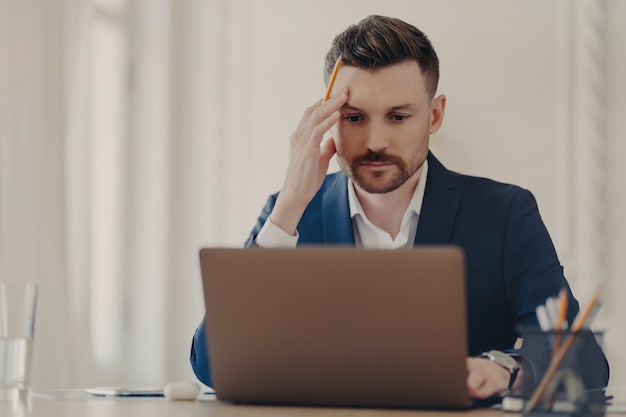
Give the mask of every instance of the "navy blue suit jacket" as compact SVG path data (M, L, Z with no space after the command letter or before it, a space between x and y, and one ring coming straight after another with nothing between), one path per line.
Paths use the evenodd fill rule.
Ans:
M456 245L464 248L466 259L468 334L469 356L474 356L491 349L511 351L518 336L517 331L521 326L537 326L535 308L551 296L556 296L562 287L569 288L549 234L540 216L535 198L530 192L514 185L503 184L487 179L458 174L447 170L430 152L428 158L429 167L424 197L415 239L415 245L429 244ZM327 176L320 190L309 204L298 225L299 238L298 245L324 244L355 245L347 192L347 177L340 172ZM192 364L198 378L207 385L211 384L203 322L194 336L191 357ZM608 381L608 365L602 352L596 345L591 352L600 363L586 385L605 386ZM270 197L246 243L247 247L253 245L257 235L272 211L277 195ZM571 324L579 308L570 290L568 320Z

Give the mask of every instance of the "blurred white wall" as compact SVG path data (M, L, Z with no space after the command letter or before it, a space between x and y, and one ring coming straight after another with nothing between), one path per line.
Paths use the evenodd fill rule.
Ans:
M626 384L626 359L620 356L626 337L619 320L626 311L619 295L625 293L626 249L626 193L624 187L626 144L620 139L626 129L626 27L626 2L581 0L477 0L470 2L451 0L319 0L311 3L288 0L101 0L96 3L122 4L129 65L128 101L122 104L126 126L117 139L104 129L103 140L119 140L121 166L112 175L120 175L115 231L120 252L114 297L102 302L95 290L94 258L109 254L94 249L89 229L97 209L90 178L80 177L100 155L91 153L93 119L73 116L88 107L98 83L76 69L89 65L93 46L73 43L66 24L83 36L93 20L92 0L24 0L21 5L0 1L0 278L41 279L50 290L42 298L35 351L35 383L41 386L72 386L122 382L157 384L173 379L192 379L188 361L190 335L204 313L196 250L205 245L238 246L243 243L268 195L280 189L285 171L289 137L305 108L323 95L322 62L331 40L339 32L371 13L398 17L421 28L432 40L441 61L440 93L447 94L448 104L443 127L431 140L431 148L449 169L521 185L534 192L575 293L583 304L600 276L608 280L604 307L595 327L606 330L606 350L612 366L611 385ZM97 350L89 346L103 334L89 314L88 306L99 302L103 309L116 309L115 321L122 355L104 369L93 356ZM33 66L16 48L43 59L45 65ZM85 13L67 14L78 4ZM87 372L71 361L79 357ZM43 98L46 105L28 107Z
M626 267L623 257L626 243L623 238L626 225L620 214L626 202L626 190L619 179L625 175L620 159L626 155L620 133L626 130L624 71L626 33L619 19L626 17L625 3L617 1L392 1L324 1L301 3L280 0L250 1L239 0L228 9L225 26L251 22L227 40L229 68L249 67L249 74L229 78L228 83L249 86L241 95L229 96L229 101L241 103L232 110L237 118L246 121L245 130L232 133L228 140L247 140L246 165L250 186L247 218L254 218L267 195L280 187L287 157L287 140L304 109L323 93L322 60L334 35L370 13L397 16L421 28L432 40L441 61L440 93L446 94L448 101L443 127L431 140L431 148L449 169L517 184L531 190L537 198L544 221L550 231L573 289L584 306L598 282L606 278L605 304L595 327L606 330L606 350L613 368L612 383L626 383L626 361L618 354L626 339L618 318L625 314L619 298L626 286L621 276ZM242 224L240 234L245 234L250 225Z

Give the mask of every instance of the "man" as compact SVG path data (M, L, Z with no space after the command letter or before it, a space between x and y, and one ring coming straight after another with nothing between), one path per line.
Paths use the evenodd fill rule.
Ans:
M469 344L467 385L472 398L484 399L520 385L520 374L526 374L526 380L536 380L535 367L542 361L504 354L512 352L518 326L536 326L535 308L565 287L569 295L568 319L571 324L579 306L571 294L549 235L540 217L535 199L531 193L518 187L448 171L429 151L429 136L437 132L443 120L447 97L436 94L439 72L438 58L428 38L416 28L400 20L378 16L370 16L336 37L326 58L326 83L336 62L341 57L343 65L338 73L333 94L327 102L318 101L306 110L290 140L289 161L284 183L279 193L270 197L245 245L292 247L305 244L350 244L364 247L392 249L421 244L449 244L461 246L466 253ZM197 376L209 386L211 381L202 324L196 333L192 350L192 363ZM585 375L587 386L604 387L608 380L608 365L599 347L593 342L587 351L599 364ZM329 160L336 154L342 172L327 175ZM323 136L328 130L333 137L323 143Z

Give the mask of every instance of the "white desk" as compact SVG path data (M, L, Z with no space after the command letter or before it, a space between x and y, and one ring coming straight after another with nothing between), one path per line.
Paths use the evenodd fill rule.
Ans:
M256 406L234 405L218 401L202 399L194 401L172 401L162 398L115 398L56 399L34 398L29 403L12 406L6 403L0 403L0 416L5 417L141 417L159 417L163 416L184 417L279 417L283 416L298 417L400 417L417 416L458 417L462 416L473 417L499 417L504 415L501 411L486 409L473 410L464 412L444 411L424 411L346 408L296 407Z
M473 416L497 417L503 415L502 411L481 409L464 412L444 411L428 411L346 408L298 407L236 405L215 400L212 395L205 395L194 401L172 401L158 397L112 398L86 396L83 391L76 390L43 395L36 395L29 402L16 404L0 403L0 416L5 417L157 417L163 416L188 417L248 417L314 417L384 417L391 416L395 417L414 416L420 417L429 416L446 417Z
M55 399L36 397L25 403L16 404L0 403L0 416L5 417L164 417L168 416L179 417L334 417L501 417L519 417L519 414L506 414L496 409L476 409L465 411L448 411L389 409L339 408L235 405L214 400L207 396L195 401L171 401L164 398L112 398L83 396L74 396L74 399ZM619 417L618 413L607 413L606 417Z

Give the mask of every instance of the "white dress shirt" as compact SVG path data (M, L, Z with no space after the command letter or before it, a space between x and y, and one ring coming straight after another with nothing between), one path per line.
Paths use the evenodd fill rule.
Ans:
M369 248L394 249L402 247L411 247L414 241L425 190L428 167L428 161L425 159L419 180L403 218L400 231L394 240L387 232L373 224L367 217L358 199L352 182L348 180L348 194L350 214L355 235L355 242L357 246ZM285 232L273 223L269 217L257 236L256 242L259 247L274 248L295 248L298 242L299 234L292 236Z

